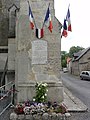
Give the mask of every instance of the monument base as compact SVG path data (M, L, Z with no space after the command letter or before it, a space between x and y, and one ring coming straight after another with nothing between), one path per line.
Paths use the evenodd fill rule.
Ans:
M31 81L31 80L27 82L22 82L18 83L18 91L19 91L17 95L17 102L22 102L28 100L32 101L32 100L35 95L35 86L36 82L40 82L38 81ZM43 83L47 83L48 85L48 87L47 100L53 102L55 101L59 103L63 101L63 86L61 81L50 80L46 81L48 80L44 80Z

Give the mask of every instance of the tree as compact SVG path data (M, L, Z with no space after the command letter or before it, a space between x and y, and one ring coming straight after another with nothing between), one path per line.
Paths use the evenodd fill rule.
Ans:
M67 57L67 52L65 51L61 51L61 64L62 68L65 67L67 67L67 59L66 61Z
M72 58L74 53L80 52L78 51L85 49L83 47L77 46L78 47L72 46L69 51L69 57L71 57Z
M62 68L65 67L67 67L67 59L68 57L73 58L73 54L79 52L79 51L85 49L83 47L77 46L78 47L72 46L69 51L69 53L68 53L65 51L61 51L61 64Z

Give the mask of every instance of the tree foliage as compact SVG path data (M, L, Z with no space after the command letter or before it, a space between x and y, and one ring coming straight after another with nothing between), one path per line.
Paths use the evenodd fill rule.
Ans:
M66 62L67 52L65 51L61 51L61 64L62 68L67 66L67 60Z
M79 52L79 51L85 49L83 47L77 46L78 47L72 46L69 51L69 53L68 53L65 51L61 51L61 64L62 68L65 67L67 67L67 59L68 57L73 58L73 54Z
M69 51L69 57L71 57L72 58L74 53L80 52L78 51L85 49L83 47L77 46L78 47L72 46Z

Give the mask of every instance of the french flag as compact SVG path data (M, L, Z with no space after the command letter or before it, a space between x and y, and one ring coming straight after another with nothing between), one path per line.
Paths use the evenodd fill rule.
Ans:
M63 29L62 36L67 37L68 33L67 32L67 28L66 19L64 19Z
M48 7L45 18L44 23L47 23L48 24L48 28L50 31L51 33L53 28L53 27L51 19L51 13L50 15L49 5Z
M44 32L43 28L41 29L36 28L36 37L40 39L41 38L44 36Z
M30 25L31 29L34 29L34 18L29 4L29 0L28 2L29 8L29 17Z
M71 23L70 16L70 11L68 7L67 15L66 16L66 20L68 23L68 31L72 31Z

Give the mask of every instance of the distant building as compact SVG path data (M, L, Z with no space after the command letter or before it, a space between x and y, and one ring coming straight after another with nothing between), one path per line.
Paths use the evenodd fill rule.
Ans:
M72 58L68 57L67 60L67 67L69 72L71 72L71 62Z
M90 70L90 47L87 48L83 50L78 52L79 53L74 53L74 56L72 61L72 65L70 67L71 70L70 70L72 74L77 75L79 75L81 71L86 70Z

